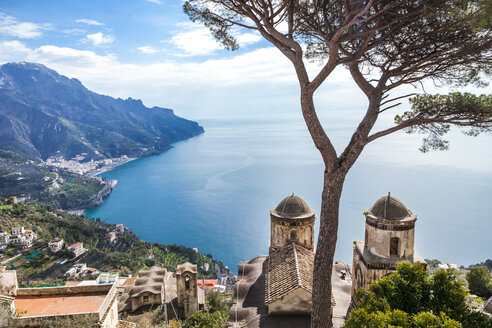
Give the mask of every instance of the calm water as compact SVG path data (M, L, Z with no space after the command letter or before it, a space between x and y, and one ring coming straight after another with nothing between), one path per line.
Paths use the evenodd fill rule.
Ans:
M322 167L319 155L313 146L302 121L296 120L253 122L249 121L224 121L200 121L207 131L204 135L176 144L174 148L162 154L133 161L101 175L108 179L116 179L120 183L101 206L86 211L87 217L99 217L108 222L126 224L141 238L149 241L170 244L174 243L197 248L203 253L211 253L234 270L239 262L268 252L269 230L269 212L281 199L295 191L319 214L322 179ZM352 263L352 240L364 238L364 219L362 212L367 209L381 196L390 191L418 215L416 230L416 249L424 258L436 258L457 264L472 264L492 257L490 214L492 210L492 174L443 166L409 165L408 160L386 161L377 159L379 150L375 148L372 156L362 157L349 174L344 189L340 214L341 218L336 258ZM338 125L330 128L337 144L342 138L345 127ZM409 150L394 150L394 157Z

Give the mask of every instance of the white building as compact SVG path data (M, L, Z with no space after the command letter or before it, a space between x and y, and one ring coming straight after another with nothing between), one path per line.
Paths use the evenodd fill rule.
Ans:
M25 232L25 230L23 226L21 227L16 227L12 228L11 234L14 235L23 235Z
M59 251L63 248L64 243L63 239L55 238L55 239L49 242L48 245L49 250L53 253L55 253Z
M73 244L70 246L68 248L69 251L73 252L75 257L77 257L81 255L82 254L88 250L83 247L83 243L82 242L78 242L78 243Z
M15 235L11 236L10 243L11 244L15 246L26 248L26 247L30 247L32 244L32 240L27 238L26 237L26 236L22 234L20 235Z
M0 233L0 245L8 245L10 241L10 235L8 233L4 232Z
M31 240L29 241L34 242L38 238L36 233L34 231L30 230L25 230L24 234L26 237L26 239Z

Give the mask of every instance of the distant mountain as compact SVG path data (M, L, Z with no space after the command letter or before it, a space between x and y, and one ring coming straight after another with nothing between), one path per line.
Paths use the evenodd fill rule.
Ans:
M86 160L93 159L115 158L124 155L136 157L158 152L170 148L171 143L201 134L205 130L195 122L178 117L169 109L158 107L149 108L143 105L142 101L130 98L125 100L97 94L85 88L79 80L68 78L40 64L30 63L10 63L0 66L0 144L21 152L27 155L45 160L54 155L60 154L67 160L79 154L86 153Z

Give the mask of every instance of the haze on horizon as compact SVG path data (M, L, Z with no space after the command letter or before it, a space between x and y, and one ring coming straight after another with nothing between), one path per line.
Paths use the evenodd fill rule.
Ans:
M169 0L106 1L62 2L54 0L41 1L29 0L25 1L5 0L0 4L0 64L13 61L27 61L41 63L67 76L78 78L90 90L115 97L142 99L145 105L173 108L177 114L187 118L204 122L208 119L242 119L259 120L276 118L302 120L298 99L298 88L294 71L287 59L257 34L240 31L236 34L241 46L240 51L232 52L221 49L205 27L192 23L182 11L182 2ZM450 151L421 154L418 150L421 136L398 133L369 146L363 154L365 158L378 162L391 162L428 165L443 165L492 173L492 136L467 137L456 131L449 135L451 142ZM344 69L337 69L318 92L316 99L321 119L333 126L333 121L343 121L344 132L332 131L338 150L346 142L365 110L366 100ZM434 87L432 83L427 83L424 90L431 93L446 93L447 89ZM381 120L381 125L390 125L396 112L388 112ZM491 93L491 86L484 89L468 88L475 93ZM317 63L309 63L312 73L318 69ZM405 102L399 110L404 111L409 105ZM402 95L409 89L396 91Z

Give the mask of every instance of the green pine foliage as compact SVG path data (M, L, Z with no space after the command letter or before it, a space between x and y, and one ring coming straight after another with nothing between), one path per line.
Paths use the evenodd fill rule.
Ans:
M489 269L485 266L475 266L470 269L466 276L469 286L470 292L486 299L492 296L492 284L491 275Z

